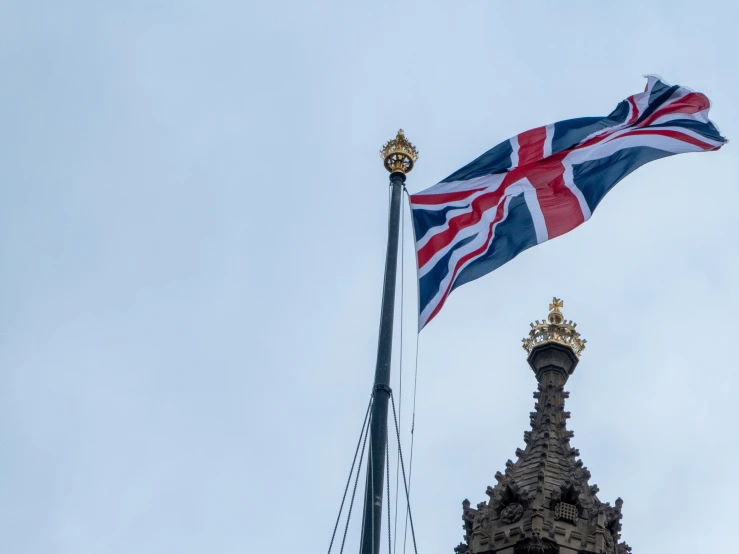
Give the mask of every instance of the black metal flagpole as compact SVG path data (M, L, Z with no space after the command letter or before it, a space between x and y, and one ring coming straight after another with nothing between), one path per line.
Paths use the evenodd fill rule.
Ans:
M402 128L394 139L386 143L380 153L384 160L384 165L390 173L391 196L388 227L388 235L378 348L374 385L374 400L372 406L370 429L370 447L367 474L362 532L361 554L379 554L382 523L382 511L385 468L385 452L387 445L387 429L388 407L390 395L390 377L395 301L399 232L399 220L402 192L407 173L411 171L418 156L417 150L405 137Z

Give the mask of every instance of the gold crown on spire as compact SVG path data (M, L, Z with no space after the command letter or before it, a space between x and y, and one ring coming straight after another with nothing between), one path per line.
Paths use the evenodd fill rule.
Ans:
M563 307L563 301L555 297L549 307L550 312L546 321L538 321L530 324L531 328L528 338L522 339L524 350L530 354L535 347L547 343L556 343L569 347L579 359L581 353L585 348L586 340L581 338L580 334L576 330L576 324L571 321L566 321L560 309Z
M398 172L405 174L409 173L413 168L415 162L418 158L418 152L415 146L407 140L402 129L399 129L395 139L389 141L384 145L380 151L380 155L383 159L385 168L391 173Z

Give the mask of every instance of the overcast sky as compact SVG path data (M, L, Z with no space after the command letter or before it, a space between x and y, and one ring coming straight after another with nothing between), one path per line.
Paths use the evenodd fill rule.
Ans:
M739 8L734 1L529 2L475 1L332 2L140 1L127 2L0 0L0 552L10 554L164 554L326 551L371 387L374 370L387 226L387 177L377 150L402 127L422 154L406 185L411 193L427 188L500 141L533 127L572 117L606 115L624 98L644 89L646 72L702 92L713 101L712 118L729 138L739 140ZM420 553L450 553L462 538L461 501L486 501L485 489L523 441L536 383L520 344L531 320L544 318L552 295L565 299L564 316L576 320L589 345L568 385L573 439L605 502L624 498L623 538L639 553L721 552L736 543L739 367L734 354L739 330L739 163L734 142L716 153L678 155L643 166L614 189L586 225L520 255L491 275L456 290L420 337L412 497ZM400 328L403 332L402 426L408 458L416 321L413 246L405 217L403 321L397 327L392 387L400 394ZM358 550L356 527L351 527L346 552Z

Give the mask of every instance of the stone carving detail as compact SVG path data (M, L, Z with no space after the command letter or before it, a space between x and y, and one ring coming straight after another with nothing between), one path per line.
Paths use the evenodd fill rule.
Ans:
M525 498L522 494L518 486L509 478L506 483L492 490L485 492L491 497L491 507L501 514L507 506L514 504L520 504L523 511L524 508Z
M468 545L471 539L472 533L473 524L476 513L477 515L477 510L471 508L469 500L465 499L463 502L463 513L462 518L464 523L463 527L465 531L465 537L464 535L465 543Z
M532 553L541 554L541 553L548 554L546 553L556 554L559 550L557 544L552 540L534 535L533 536L522 541L517 544L514 550L515 554L527 554Z
M488 532L490 528L490 512L483 504L479 505L472 524L471 538L477 539L481 543L485 544L490 541L490 536Z
M470 546L465 543L461 543L456 547L454 549L455 554L467 554L469 551L469 547Z
M618 498L615 503L615 507L612 507L608 504L606 504L605 516L606 514L605 522L605 526L616 543L620 538L621 525L620 521L622 518L621 510L623 503L623 499Z
M611 534L610 533L606 533L605 535L605 539L606 547L607 552L614 552L614 548L615 544L614 540Z
M520 520L524 512L523 507L520 503L511 503L502 510L500 516L503 521L509 524L514 523L519 520Z
M568 479L562 483L558 491L556 491L552 497L552 508L556 507L557 503L565 503L573 505L579 510L582 506L582 488L579 483L571 479Z

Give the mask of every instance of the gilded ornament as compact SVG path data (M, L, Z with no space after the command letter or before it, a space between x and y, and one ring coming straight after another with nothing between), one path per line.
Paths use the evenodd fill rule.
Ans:
M402 129L399 129L395 139L389 141L384 145L380 151L380 156L383 158L385 167L389 172L393 173L397 172L405 174L409 173L413 168L415 163L418 158L418 152L415 146L407 140Z
M536 324L532 323L529 337L522 339L524 349L530 354L536 346L547 343L557 343L566 346L572 350L575 355L579 358L581 353L585 348L586 340L581 338L580 333L575 330L576 325L571 321L566 321L561 311L563 305L563 301L555 297L549 307L550 312L546 321L542 321L536 320Z

